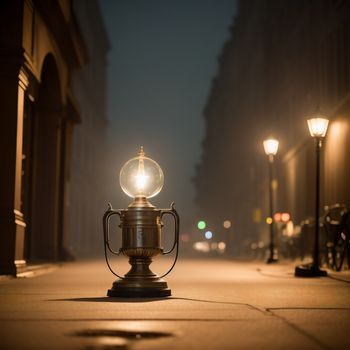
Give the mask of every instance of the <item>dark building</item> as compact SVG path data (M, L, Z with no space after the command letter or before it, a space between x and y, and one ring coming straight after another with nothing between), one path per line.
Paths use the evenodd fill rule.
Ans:
M281 142L275 165L277 184L275 191L276 211L289 212L294 224L314 215L315 160L314 143L309 134L306 121L317 105L331 119L324 145L321 172L321 205L340 203L350 206L350 136L350 2L325 0L314 1L274 0L239 1L239 14L234 20L229 41L225 45L219 60L219 71L212 84L212 88L204 113L206 125L206 134L203 144L203 154L195 180L200 217L205 217L212 228L220 232L223 220L232 219L232 234L235 241L235 247L243 245L252 239L263 239L267 243L268 228L264 220L268 215L268 196L267 161L262 144L264 139L273 136Z
M29 262L52 261L68 258L71 254L71 246L78 246L77 239L86 244L81 237L81 231L92 248L96 243L90 239L91 231L96 230L97 216L95 222L91 217L100 201L102 185L96 187L102 167L106 124L105 95L106 76L105 71L108 42L99 11L97 1L76 1L6 0L0 2L0 152L1 158L0 187L0 274L15 274Z
M74 129L72 144L71 169L69 180L69 197L66 204L70 207L67 210L66 245L75 257L85 257L102 253L102 240L101 217L107 206L107 193L109 176L106 167L108 159L107 132L107 81L107 52L109 48L108 39L97 1L78 1L73 1L73 8L82 34L84 38L89 56L89 61L81 69L72 71L71 88L76 98L81 116L81 124Z

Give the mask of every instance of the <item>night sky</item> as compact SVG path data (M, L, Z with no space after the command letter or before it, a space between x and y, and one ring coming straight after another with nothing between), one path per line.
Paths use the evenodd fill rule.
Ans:
M108 62L108 100L109 138L111 154L111 171L115 178L115 187L110 190L116 194L112 199L115 207L124 207L131 201L122 192L118 184L119 171L124 162L137 154L140 145L144 146L146 154L158 162L164 171L165 183L162 192L150 202L160 207L168 207L173 200L186 227L196 214L194 202L194 188L190 178L194 175L195 165L200 161L201 151L201 142L204 136L204 121L202 114L210 89L211 81L217 71L217 59L224 43L229 38L229 29L236 11L236 0L100 0L102 12L111 45Z

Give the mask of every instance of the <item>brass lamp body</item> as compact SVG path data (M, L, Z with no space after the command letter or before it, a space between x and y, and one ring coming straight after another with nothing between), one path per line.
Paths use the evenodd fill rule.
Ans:
M119 278L113 283L112 288L108 290L107 295L111 297L166 297L171 295L171 291L163 277L170 273L176 263L178 257L179 235L179 217L172 203L171 209L158 209L149 203L145 197L141 197L134 200L127 209L115 210L109 204L109 209L104 213L103 220L104 242L106 262L111 272ZM165 252L161 245L161 238L162 218L164 214L169 214L173 216L175 224L174 242L171 249ZM160 277L149 269L153 257L160 254L164 255L172 253L175 249L175 256L173 264L167 272ZM112 215L117 215L121 218L119 226L122 231L122 246L118 251L114 251L110 246L109 233L109 221ZM131 268L123 277L119 275L111 268L108 258L108 251L115 255L123 254L128 257Z

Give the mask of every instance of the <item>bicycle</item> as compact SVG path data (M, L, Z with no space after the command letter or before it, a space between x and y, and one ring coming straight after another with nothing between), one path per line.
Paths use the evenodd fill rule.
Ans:
M347 250L349 253L349 235L347 227L347 221L350 221L348 218L349 216L349 212L347 208L344 204L338 204L338 203L331 206L325 206L324 225L326 233L326 237L327 261L328 267L334 270L341 271L344 261ZM349 254L348 252L348 259L350 264Z

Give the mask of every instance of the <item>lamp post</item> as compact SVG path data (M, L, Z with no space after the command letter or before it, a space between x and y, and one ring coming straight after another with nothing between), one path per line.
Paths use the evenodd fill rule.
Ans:
M164 180L162 169L155 161L146 157L142 147L139 154L125 163L120 172L120 184L123 191L134 199L127 209L113 210L111 204L103 217L104 247L106 262L109 269L118 278L113 284L112 288L108 290L107 295L111 297L165 297L171 295L171 291L163 277L170 273L177 262L179 241L179 217L173 205L168 209L156 209L147 199L159 194L163 186ZM175 238L171 249L165 252L161 245L161 236L162 218L166 213L173 216L175 223ZM175 257L172 266L165 274L159 276L151 271L149 267L153 257L159 254L165 255L175 251ZM111 249L109 235L109 221L112 215L117 215L121 218L119 226L122 230L122 246L118 251ZM122 277L113 270L108 259L108 252L117 255L122 254L129 257L130 271Z
M319 264L319 209L320 175L320 154L322 145L322 141L326 134L328 126L329 120L323 116L318 113L314 115L314 117L307 120L309 131L311 136L315 139L316 157L316 165L315 208L315 235L314 239L313 260L311 264L297 266L295 269L295 276L302 277L312 277L327 276L327 272L320 269Z
M278 256L277 251L274 244L274 223L273 216L274 212L273 189L273 167L274 157L277 153L279 144L278 140L271 138L264 141L263 144L265 152L268 157L269 173L269 202L270 218L269 222L270 226L270 236L269 253L269 257L266 263L273 263L278 261Z
M233 253L232 249L233 245L233 240L231 228L232 224L231 220L226 219L226 220L223 221L223 226L225 230L225 234L224 241L226 244L226 248L227 254L231 254Z

